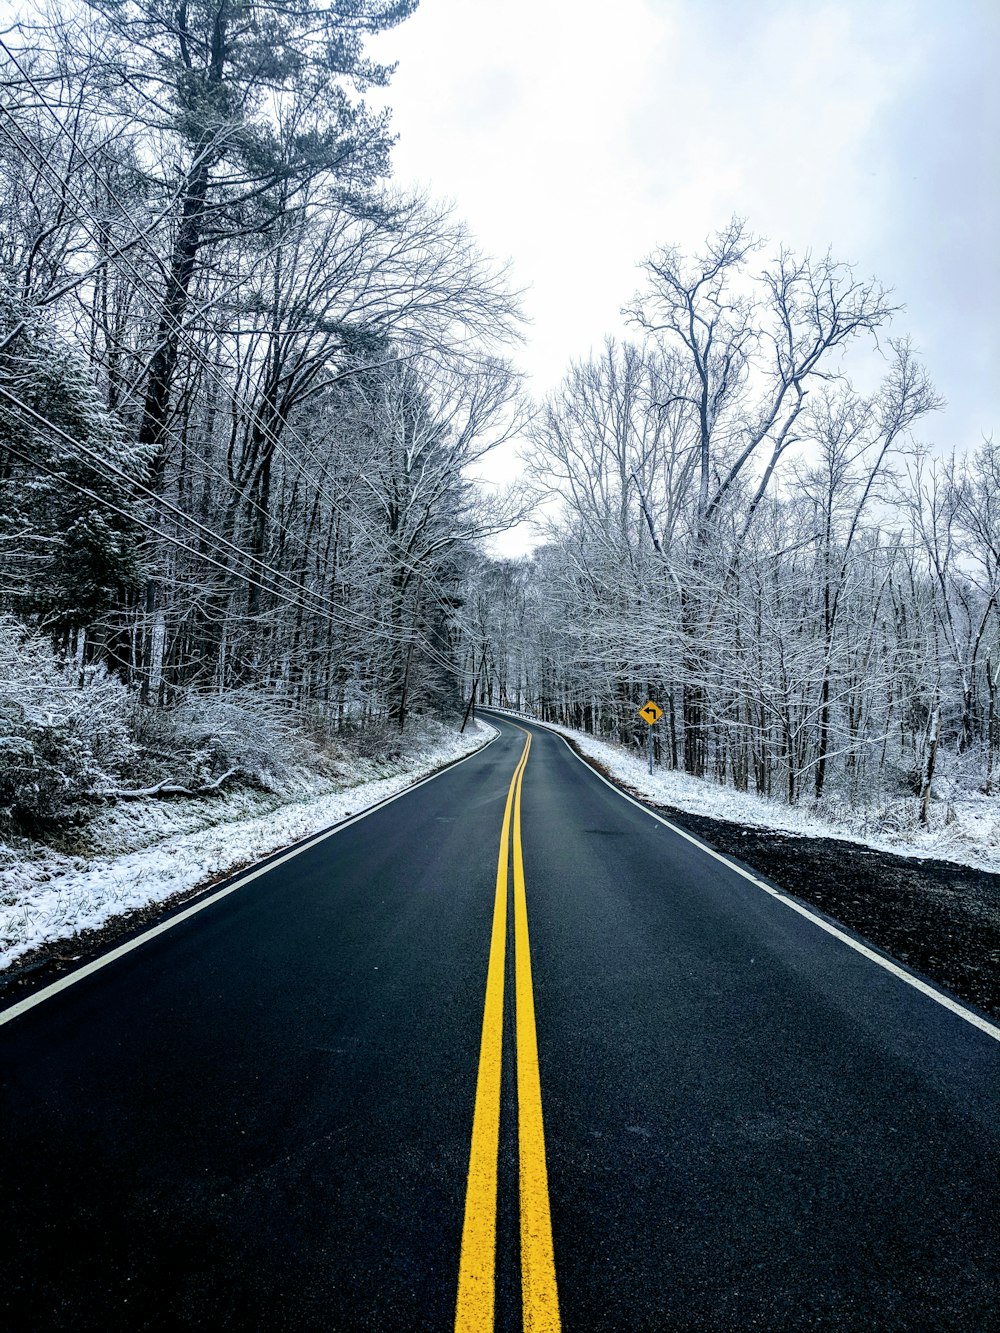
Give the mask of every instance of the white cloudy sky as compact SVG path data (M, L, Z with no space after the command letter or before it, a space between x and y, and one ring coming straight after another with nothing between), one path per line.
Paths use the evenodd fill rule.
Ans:
M637 262L660 242L693 245L736 212L772 241L832 251L889 284L907 307L897 329L912 334L950 406L924 432L943 448L973 446L984 433L1000 432L1000 228L1000 4L990 0L523 0L423 0L415 16L374 44L373 54L400 62L389 96L397 133L396 176L454 201L490 253L511 259L533 323L521 359L539 395L558 382L570 358L584 355L609 332L622 332L619 309L638 285Z

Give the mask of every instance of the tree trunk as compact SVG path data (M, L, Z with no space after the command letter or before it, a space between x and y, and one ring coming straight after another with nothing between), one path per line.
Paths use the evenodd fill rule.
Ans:
M818 732L818 753L815 776L815 797L818 802L822 797L825 783L829 745L830 699L830 682L829 669L825 666L821 694L821 708Z
M929 813L933 779L935 768L939 737L940 721L940 706L936 705L933 710L929 722L927 742L927 760L921 796L920 822L922 826L929 827L930 822Z
M157 490L162 483L166 465L166 427L171 389L177 365L181 326L187 307L189 292L201 240L201 227L208 192L209 172L207 159L202 158L190 177L183 204L180 224L170 263L170 270L158 325L155 350L149 368L143 412L139 433L139 442L151 448L150 474Z

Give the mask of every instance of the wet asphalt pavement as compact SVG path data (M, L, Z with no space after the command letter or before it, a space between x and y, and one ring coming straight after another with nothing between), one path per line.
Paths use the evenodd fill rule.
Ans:
M414 1330L452 1327L503 803L525 737L504 719L501 738L477 755L296 856L0 1028L0 1189L6 1224L0 1255L0 1321L13 1330ZM1000 1043L816 926L610 790L554 735L533 727L523 791L524 860L556 1272L564 1328L580 1330L987 1330L999 1328ZM497 1328L520 1328L513 985L507 986L498 1199Z

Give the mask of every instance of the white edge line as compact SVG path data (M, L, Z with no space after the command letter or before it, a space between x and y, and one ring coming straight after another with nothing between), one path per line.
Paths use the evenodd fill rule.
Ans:
M530 723L548 730L566 744L567 748L591 773L622 798L665 827L729 868L784 905L815 924L832 936L999 1042L1000 1028L912 974L885 956L877 952L743 868L696 837L644 805L601 774L570 744L569 739L543 722L525 718Z
M476 749L352 816L314 835L309 835L282 854L265 859L266 863L240 876L233 882L182 911L55 982L28 996L0 1012L0 1027L5 1024L169 930L274 869L313 847L481 753L502 734L494 727L494 735Z

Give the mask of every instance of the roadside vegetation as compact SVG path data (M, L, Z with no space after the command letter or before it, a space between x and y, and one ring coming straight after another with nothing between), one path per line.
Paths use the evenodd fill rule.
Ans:
M646 727L637 710L650 698L665 709L654 734L657 767L857 823L949 824L962 798L995 800L1000 774L1000 446L991 440L931 443L940 401L913 348L899 330L902 317L895 297L830 256L800 256L763 244L736 218L693 255L665 246L645 263L645 284L627 309L637 336L574 365L533 422L530 473L543 513L545 540L530 559L482 570L475 594L486 697L627 745L644 745Z
M389 117L371 105L393 74L366 55L366 40L410 15L412 0L240 4L237 0L93 0L65 11L31 7L4 35L0 138L0 834L7 863L93 845L122 809L191 802L224 818L229 800L285 801L358 761L390 764L424 743L433 719L457 726L472 695L635 748L646 740L637 709L650 697L665 709L654 735L655 768L897 841L929 831L957 846L972 820L980 865L1000 843L1000 444L933 439L940 399L905 332L899 299L833 255L794 255L733 217L694 254L665 243L643 261L641 284L624 309L633 334L574 364L544 403L529 404L514 360L524 321L508 269L485 256L453 210L393 184ZM483 458L512 439L527 441L522 479L505 494L474 480ZM532 555L490 560L483 542L531 513L543 539Z
M425 733L422 718L461 718L462 583L480 540L515 517L511 499L485 494L468 479L469 468L519 427L525 412L509 352L520 336L519 306L503 266L487 259L450 209L394 186L388 116L368 104L392 73L366 55L366 40L409 16L412 0L242 4L234 0L96 0L62 10L29 4L3 36L0 111L0 837L66 842L113 803L293 789L303 771L320 779L346 756L392 761Z

